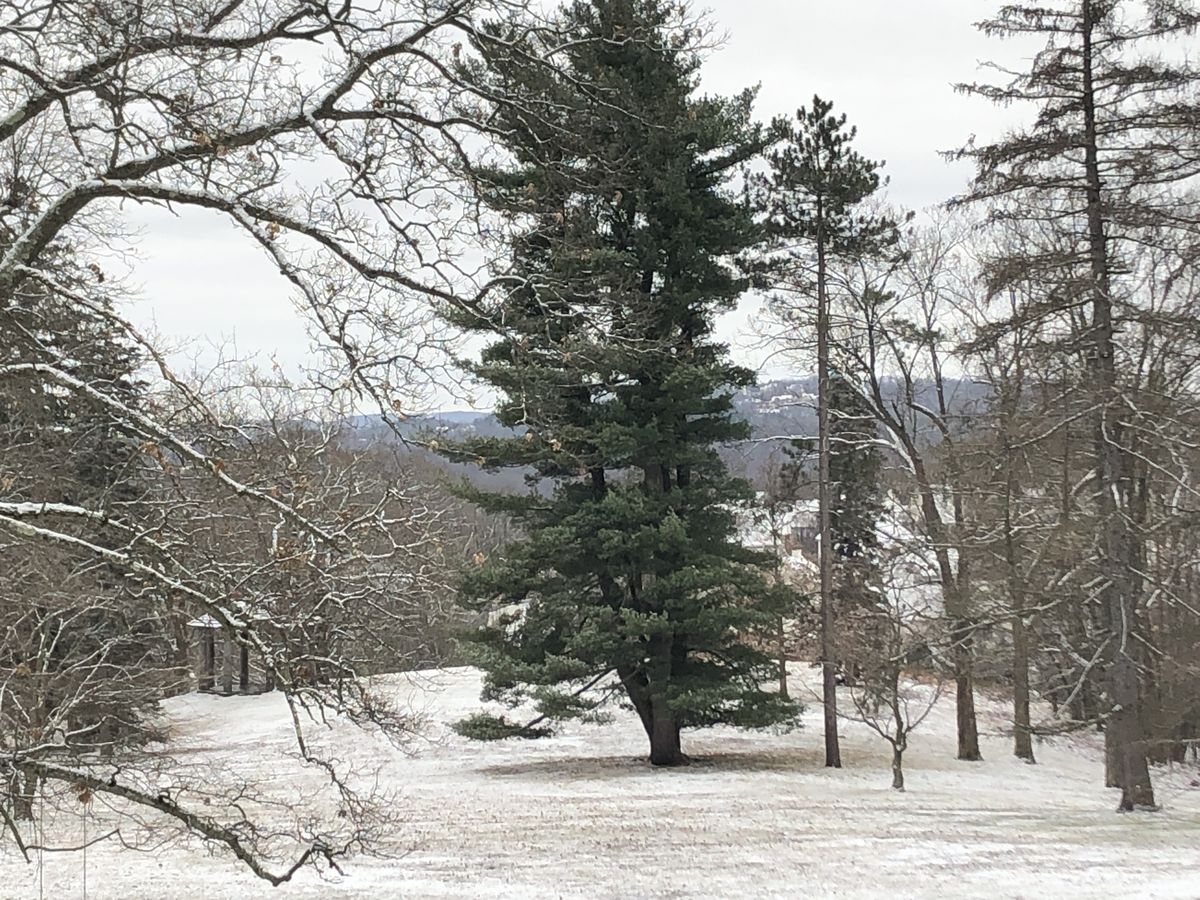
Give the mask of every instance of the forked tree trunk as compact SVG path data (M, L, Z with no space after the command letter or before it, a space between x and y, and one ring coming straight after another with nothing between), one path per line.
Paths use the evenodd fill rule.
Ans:
M667 707L664 699L652 698L645 673L619 667L618 674L632 705L637 713L650 742L649 760L652 765L666 767L686 765L690 760L682 753L680 730L676 717Z

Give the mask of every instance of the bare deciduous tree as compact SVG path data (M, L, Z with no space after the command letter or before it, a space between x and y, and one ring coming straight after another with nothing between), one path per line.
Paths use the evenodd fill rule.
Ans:
M505 41L504 29L480 35L474 23L498 19L517 32L540 23L516 0L397 0L366 6L287 0L173 0L152 4L105 0L43 4L18 0L0 12L0 385L5 391L5 470L0 473L0 553L27 561L13 568L2 618L16 640L5 639L1 776L11 795L5 825L25 847L18 822L39 784L65 783L107 798L129 813L152 811L223 847L271 882L287 881L303 864L329 865L369 837L368 816L350 781L306 739L306 724L340 716L401 736L412 723L387 707L362 678L367 642L395 643L405 601L440 592L447 552L436 547L447 513L401 485L378 458L343 447L331 415L374 404L394 423L422 400L447 339L435 322L439 304L472 311L478 296L459 227L472 213L464 172L472 139L488 130L487 111L506 99L473 84L460 60L478 40ZM316 336L309 394L293 408L246 392L256 385L195 382L174 370L165 350L120 314L123 285L111 262L133 244L140 205L187 215L199 210L223 215L270 259ZM137 771L131 714L104 710L149 707L186 674L180 622L203 613L260 661L290 703L300 755L327 773L349 824L316 834L293 828L293 859L279 867L278 835L254 827L244 792L177 781L164 791ZM113 453L100 468L121 471L120 492L104 483L84 493L79 474L56 471L101 433ZM62 402L48 427L69 437L51 447L27 440L42 425L20 418L47 396ZM80 354L103 345L131 363L105 372ZM129 390L124 382L140 364L148 367L146 390ZM231 387L250 405L226 403ZM83 322L90 335L65 341ZM46 565L51 585L30 563Z

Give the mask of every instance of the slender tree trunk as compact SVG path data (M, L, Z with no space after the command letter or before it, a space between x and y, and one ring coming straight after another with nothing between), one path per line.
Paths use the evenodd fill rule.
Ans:
M223 630L222 653L222 693L230 696L233 692L233 645L232 638L227 630Z
M974 693L974 644L975 626L969 614L970 567L967 549L960 538L957 544L957 570L954 575L953 606L951 613L951 637L954 648L953 658L955 668L958 759L968 761L980 761L982 757L979 742ZM954 502L956 533L961 536L966 528L961 495L956 492Z
M245 645L239 645L239 670L238 685L240 693L248 693L250 682L250 674L249 651Z
M1030 704L1028 635L1025 620L1023 583L1020 575L1012 510L1016 487L1014 453L1010 438L1012 416L1006 416L1004 446L1006 466L1006 485L1004 515L1005 539L1005 551L1012 618L1013 661L1014 755L1031 763L1035 762L1032 740Z
M1122 794L1119 810L1156 807L1148 766L1140 710L1140 684L1134 634L1135 597L1130 580L1130 565L1135 559L1134 540L1125 508L1131 488L1128 455L1123 451L1115 361L1115 337L1098 146L1094 87L1092 34L1096 23L1092 0L1083 0L1082 59L1088 232L1092 282L1091 288L1093 309L1091 367L1099 401L1094 406L1094 436L1097 458L1097 496L1102 529L1101 560L1102 589L1100 595L1108 626L1106 653L1107 701L1110 705L1106 730L1106 744Z
M951 626L952 655L955 675L956 693L957 758L966 761L980 761L982 757L978 736L977 718L974 700L972 635L973 629L969 622L961 618L953 618Z
M892 770L893 776L892 788L903 793L905 787L902 763L903 754L906 747L906 725L903 713L900 696L900 682L901 672L898 665L893 664L889 671L890 691L890 698L893 717L894 735L892 742L893 752ZM897 646L893 649L899 649L897 641Z
M785 616L781 613L777 622L777 640L779 692L784 698L789 696L788 687ZM771 521L771 528L774 576L776 584L781 583L783 577L782 570L780 531L775 505L773 500L769 510Z
M1036 762L1032 740L1031 707L1029 681L1029 658L1028 639L1023 610L1014 610L1012 623L1013 635L1013 692L1014 714L1014 755L1031 763Z
M893 744L892 773L893 777L892 784L892 788L901 792L905 791L905 785L902 764L903 751L897 746Z
M836 672L836 649L832 595L832 541L829 384L829 317L826 279L825 241L821 200L817 202L818 301L817 322L818 368L819 471L818 486L819 522L820 622L824 718L825 766L841 768L837 715Z
M210 691L215 688L215 657L216 653L215 640L215 629L205 627L202 633L202 675L200 681L200 689Z
M784 616L780 615L778 622L778 635L777 635L779 655L778 663L779 673L779 688L780 694L784 697L789 697L789 692L787 666L786 641L786 633Z

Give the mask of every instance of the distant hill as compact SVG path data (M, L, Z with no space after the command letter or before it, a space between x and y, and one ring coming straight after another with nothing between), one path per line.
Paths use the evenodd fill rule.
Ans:
M732 471L760 485L773 457L781 456L789 438L815 437L817 430L816 399L817 381L815 377L774 380L739 391L734 398L735 414L751 425L752 438L750 442L724 447L720 453ZM416 439L441 436L452 440L472 436L498 436L508 432L489 411L449 410L407 418L395 431L376 416L357 416L349 420L350 442L359 447L375 443L402 444L404 438ZM481 472L476 466L454 464L417 446L408 449L454 477L465 477L474 483L495 488L517 488L523 485L524 471ZM948 384L951 406L965 414L978 407L986 397L985 389L968 381L953 381ZM925 385L918 393L918 403L936 405L932 385ZM936 440L936 433L930 427L925 434L931 440Z

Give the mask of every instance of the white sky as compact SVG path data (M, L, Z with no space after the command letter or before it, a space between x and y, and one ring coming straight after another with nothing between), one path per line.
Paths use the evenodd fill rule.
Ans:
M760 82L759 115L791 114L817 93L847 115L859 132L858 149L869 158L886 161L890 198L909 209L938 204L963 189L970 168L946 163L938 153L962 145L972 134L993 138L1018 114L952 91L954 81L991 80L979 69L980 60L1018 61L1018 48L980 35L972 24L995 11L997 0L707 0L714 21L729 39L704 70L704 90L727 94ZM187 212L180 218L156 211L148 215L132 282L143 289L132 314L175 344L208 356L212 346L233 341L239 353L277 359L287 368L306 359L309 344L304 324L291 304L289 289L254 246L225 221L204 212ZM722 321L720 335L734 346L741 361L758 365L764 354L752 348L757 305L752 299ZM767 377L783 374L775 364L762 372Z

